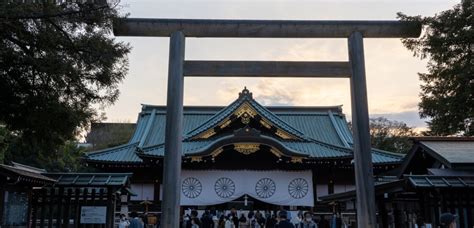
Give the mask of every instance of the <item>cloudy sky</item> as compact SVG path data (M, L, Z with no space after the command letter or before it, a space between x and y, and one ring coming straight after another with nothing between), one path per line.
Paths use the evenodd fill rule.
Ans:
M167 1L155 0L122 0L124 12L130 12L130 17L151 18L247 19L332 20L389 20L396 19L396 13L401 12L411 15L433 15L437 12L450 8L458 2L449 0L376 0L371 1L339 0L324 1L276 0L210 0ZM310 106L343 105L343 111L350 117L349 79L342 79L234 78L186 78L184 105L226 105L236 99L239 91L245 86L250 89L256 99L266 105L287 105ZM423 128L426 123L418 118L419 83L417 72L426 72L426 62L413 57L411 53L403 47L399 39L364 39L370 115L375 116L385 116L390 119L403 121L414 127ZM219 39L187 38L186 43L186 60L276 60L299 61L348 61L346 39L235 39L227 38ZM121 41L129 42L133 48L130 55L130 72L121 85L121 94L119 100L112 106L104 108L109 122L134 122L142 104L166 104L166 94L169 39L164 38L117 37Z

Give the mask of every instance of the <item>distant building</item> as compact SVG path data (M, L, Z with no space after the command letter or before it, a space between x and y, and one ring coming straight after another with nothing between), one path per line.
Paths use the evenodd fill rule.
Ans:
M102 122L100 123L92 123L90 129L89 133L87 134L86 139L87 148L91 147L97 149L111 147L125 143L129 140L133 133L135 129L136 123L116 123Z
M435 227L439 227L439 217L441 213L448 212L458 215L457 223L459 228L469 228L474 226L474 137L413 137L414 145L399 168L391 171L394 176L387 176L376 179L376 191L379 223L384 227L412 227L416 223L427 223ZM353 204L356 199L354 190L342 193L334 194L320 198L326 203L341 205Z

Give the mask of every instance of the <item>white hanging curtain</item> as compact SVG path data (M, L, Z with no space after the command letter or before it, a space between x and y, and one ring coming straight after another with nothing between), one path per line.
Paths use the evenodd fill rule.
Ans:
M183 170L181 177L181 205L212 205L224 203L234 200L246 194L254 198L264 202L277 205L300 206L314 206L314 201L312 177L312 173L310 170L306 171L264 171L242 170Z

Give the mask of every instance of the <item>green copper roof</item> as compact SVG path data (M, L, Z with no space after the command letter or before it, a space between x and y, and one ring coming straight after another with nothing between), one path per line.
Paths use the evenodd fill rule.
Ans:
M57 180L55 185L60 186L84 186L91 187L114 186L118 186L120 187L128 185L129 181L129 177L133 174L131 173L46 173L46 175Z
M261 117L266 119L273 125L297 137L299 140L285 140L274 137L281 145L289 151L294 152L306 157L318 159L352 157L352 151L351 146L353 142L352 135L340 106L319 107L263 106L253 99L251 93L241 94L238 99L226 107L194 106L184 107L183 126L183 155L190 155L201 152L223 136L218 134L206 140L201 139L197 141L190 139L207 130L215 127L225 119L231 115L244 103L249 104ZM137 155L156 156L163 156L164 135L166 122L166 106L159 106L143 105L142 110L139 114L135 132L128 143L120 146L92 152L86 154L85 160L89 162L102 163L132 163L139 164L144 161ZM384 151L373 149L373 164L399 163L404 156Z
M143 160L136 155L136 150L138 143L131 143L98 151L96 151L87 153L85 157L86 161L91 161L105 163L141 163Z

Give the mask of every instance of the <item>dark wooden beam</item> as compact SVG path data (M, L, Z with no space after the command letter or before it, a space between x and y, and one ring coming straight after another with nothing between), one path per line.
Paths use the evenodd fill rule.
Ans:
M350 77L351 73L350 62L298 62L276 61L185 61L184 68L184 75L196 77L207 76L240 77Z
M421 32L421 24L414 22L388 21L318 21L288 20L223 20L201 19L169 19L147 18L128 18L115 21L114 26L114 34L117 36L142 36L169 37L174 31L182 31L186 37L225 37L270 38L348 38L352 32L359 31L364 37L371 38L389 38L418 37Z

